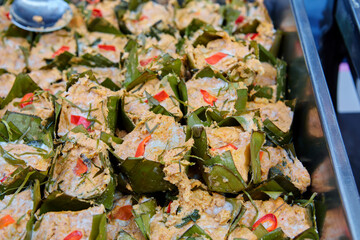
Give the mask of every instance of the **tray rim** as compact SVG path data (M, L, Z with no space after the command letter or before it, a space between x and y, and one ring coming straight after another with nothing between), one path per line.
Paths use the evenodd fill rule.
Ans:
M360 216L360 198L354 178L348 157L339 127L333 105L332 103L322 67L310 26L303 0L290 0L290 4L295 20L302 49L312 85L314 91L315 99L328 149L336 178L337 186L348 225L350 231L353 239L360 239L360 221L357 220Z

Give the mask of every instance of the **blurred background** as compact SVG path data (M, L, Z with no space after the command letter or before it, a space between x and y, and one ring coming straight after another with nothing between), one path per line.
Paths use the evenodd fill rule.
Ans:
M351 164L358 189L360 185L360 147L356 145L360 142L360 127L358 123L360 123L360 103L359 99L360 87L360 82L356 74L355 66L347 48L346 48L343 25L338 23L339 21L336 17L337 10L339 9L339 4L352 2L359 11L360 7L358 0L304 0L305 5L317 47L323 66L325 75L328 82L329 90L333 101L342 135ZM349 21L347 25L351 25Z

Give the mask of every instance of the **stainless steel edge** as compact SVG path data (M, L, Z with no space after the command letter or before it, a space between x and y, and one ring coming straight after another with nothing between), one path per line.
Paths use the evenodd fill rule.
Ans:
M325 137L326 137L328 149L331 155L331 159L336 177L337 183L348 224L353 239L360 239L360 199L348 158L339 128L336 116L329 93L325 78L312 34L309 21L305 9L303 0L291 0L291 7L295 18L298 31L307 66L310 76L315 95L316 102L322 124Z

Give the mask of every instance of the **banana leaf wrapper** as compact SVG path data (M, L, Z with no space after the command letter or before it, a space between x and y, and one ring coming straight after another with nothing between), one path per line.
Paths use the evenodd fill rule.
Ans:
M165 24L162 20L160 20L151 26L149 32L145 34L148 37L154 38L158 41L162 40L161 39L161 34L166 34L176 37L177 29Z
M120 231L116 238L116 240L137 240L134 238L129 234L125 231Z
M98 82L92 70L89 70L84 72L76 74L71 74L68 79L66 85L66 92L72 86L81 78L86 77L90 80L94 82L98 83Z
M281 228L278 228L270 232L269 233L261 223L253 232L258 238L258 239L265 240L286 240L290 238L287 238Z
M265 200L269 198L270 197L274 199L282 195L290 195L295 197L296 198L300 196L300 192L285 176L281 175L275 175L259 185L249 190L248 191L248 192L252 199L257 200Z
M33 196L33 208L31 212L31 216L30 219L26 225L26 235L24 239L25 240L31 240L32 238L32 234L33 226L36 220L35 212L36 212L39 207L41 202L41 198L40 183L38 180L35 180L32 188Z
M232 204L233 209L231 213L231 218L229 222L230 224L229 232L228 230L227 236L229 236L233 230L237 227L240 220L244 214L246 210L242 205L240 200L239 199L233 198L226 198L226 201Z
M124 102L124 97L122 97L119 102L119 109L118 116L119 122L118 120L118 125L117 127L122 130L124 130L128 132L130 132L135 128L135 124L134 123L129 117L126 113L124 108L125 100Z
M225 153L211 157L208 151L208 148L206 132L202 125L194 125L192 128L192 134L194 141L194 146L192 150L192 154L196 156L197 162L202 168L202 174L203 178L209 189L209 190L218 192L227 193L237 193L245 189L248 186L236 168L230 151L226 151Z
M0 140L9 141L15 141L21 138L27 143L32 142L36 142L43 143L50 148L54 147L53 146L53 132L55 123L55 119L53 122L49 122L47 126L43 126L42 123L43 120L39 117L20 113L7 111L4 116L2 120L2 125L0 125ZM8 124L3 124L6 122Z
M111 78L106 78L100 85L105 87L113 91L119 91L120 89L121 88L110 79Z
M6 98L2 100L1 104L0 105L0 109L4 108L6 105L10 103L13 99L18 98L22 98L25 94L30 93L31 93L37 90L41 90L41 88L31 79L29 75L21 73L22 74L18 74L13 85Z
M277 30L276 29L275 38L271 47L269 51L274 57L277 57L279 52L282 40L283 34L284 34L283 31L279 30Z
M150 222L151 218L155 215L156 211L157 204L155 199L153 198L134 206L132 211L135 218L134 220L142 233L146 239L150 239Z
M324 200L324 198L320 199L316 198L317 193L313 193L309 200L304 199L296 200L295 199L295 204L298 204L303 207L306 207L311 218L313 225L312 227L299 234L299 235L294 238L299 240L302 239L309 239L318 240L320 239L319 234L321 232L326 214L326 206Z
M259 153L260 155L260 150L265 141L265 134L261 132L254 131L251 136L250 145L251 160L250 165L251 163L252 179L253 184L257 184L261 182L261 171L260 160Z
M122 174L126 177L127 181L130 185L132 190L137 193L149 193L167 191L174 189L175 187L174 185L164 179L166 174L163 172L164 166L162 163L150 160L143 158L128 158L120 163L120 170Z
M307 240L305 239L309 240L311 239L312 240L319 240L320 238L318 232L313 228L312 228L305 230L305 231L294 238L294 240Z
M113 62L99 53L95 54L94 54L87 53L79 57L73 57L70 62L72 66L73 65L81 65L91 67L101 67L105 68L112 67L118 67L118 63Z
M63 71L69 68L74 65L81 65L91 67L118 67L118 63L115 63L109 60L109 59L98 53L94 55L89 53L87 53L79 57L78 57L73 54L69 52L65 51L65 52L58 55L53 59L46 59L46 65L40 68L44 70L55 68L55 67L61 71Z
M206 77L211 78L215 77L216 78L222 79L222 80L227 82L228 81L225 76L221 73L211 68L213 67L210 66L208 66L200 70L195 74L195 78L204 78Z
M29 44L33 44L33 39L36 34L37 33L27 31L20 28L13 24L10 24L7 30L5 31L4 36L9 37L17 37L26 39L29 43Z
M127 27L123 19L123 18L129 7L129 3L124 1L121 1L114 9L116 17L118 22L119 30L124 34L131 34L131 32Z
M131 11L135 11L139 5L143 4L144 3L148 1L146 0L132 0L128 1L121 1L114 9L120 31L123 34L131 34L131 31L127 28L123 18L126 12L130 10Z
M284 100L286 93L286 80L287 66L286 62L277 58L270 52L265 49L262 45L258 45L259 51L259 60L262 62L267 62L273 65L276 69L277 74L276 79L277 86L276 89L276 100Z
M203 29L203 33L197 37L194 41L192 45L195 47L196 47L199 45L203 45L206 47L209 42L214 40L222 38L222 36L214 27L210 25L206 25Z
M129 55L125 62L125 67L127 70L125 75L125 79L124 86L127 91L129 91L139 84L140 84L146 81L156 78L156 74L151 72L152 71L146 71L142 73L138 70L139 63L138 58L137 48L138 46L137 42L133 40L129 40L125 47L125 52L126 50L129 54Z
M212 240L212 238L201 228L195 223L195 224L186 231L179 239L179 240L194 239L207 239Z
M113 34L117 36L124 36L124 35L119 29L114 26L108 21L105 18L101 17L96 17L87 22L87 28L89 32L100 32L104 33Z
M36 218L35 217L35 213L38 208L41 201L40 184L41 183L38 180L32 181L31 187L29 187L31 192L33 205L32 206L26 213L30 217L27 221L25 225L24 234L21 239L28 240L30 240L32 235L32 228ZM7 208L21 191L24 189L25 185L26 184L22 184L21 186L16 189L16 191L10 199L7 206L4 208ZM23 217L26 219L25 215L19 219L18 218L18 222L23 221Z
M275 125L271 120L267 119L265 119L263 123L263 128L266 135L269 140L276 145L284 147L292 142L292 132L290 129L288 132L284 132Z
M107 224L106 213L101 214L95 215L93 217L91 233L90 234L89 240L104 240L108 239L106 237L106 228Z
M13 142L22 139L25 144L39 145L44 144L51 149L53 148L53 135L52 128L47 129L41 125L42 120L38 117L12 112L6 112L0 124L0 142ZM5 195L13 193L19 187L24 183L26 185L32 180L38 179L41 183L44 181L49 171L40 171L26 165L24 161L19 158L15 158L11 156L1 148L1 154L7 156L3 158L11 165L18 166L16 170L9 175L0 185L0 189L1 195ZM49 152L47 156L52 158L51 152Z
M30 182L34 180L38 180L40 182L44 182L47 176L48 172L49 171L38 171L34 169L31 167L27 167L19 166L16 170L7 177L5 181L3 181L0 185L0 199L1 199L6 195L10 194L15 193L17 189L21 187L21 188L26 186L30 184Z
M58 69L61 71L71 67L71 61L75 56L75 55L67 51L64 52L56 56L55 58L51 59L46 59L46 65L40 68L43 70L51 69L56 67Z

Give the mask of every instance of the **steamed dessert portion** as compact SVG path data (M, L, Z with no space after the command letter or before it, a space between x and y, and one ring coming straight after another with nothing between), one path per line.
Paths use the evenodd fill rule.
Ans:
M286 63L272 54L277 34L262 1L228 1L224 4L203 0L157 2L153 1L85 0L71 5L73 18L67 27L51 33L35 34L19 31L7 17L9 4L0 7L0 26L4 33L0 48L3 57L0 63L0 239L73 240L97 239L120 240L144 240L211 239L218 240L294 239L319 238L313 214L316 210L313 198L303 199L311 182L309 173L293 149L291 133L295 101L286 99Z

